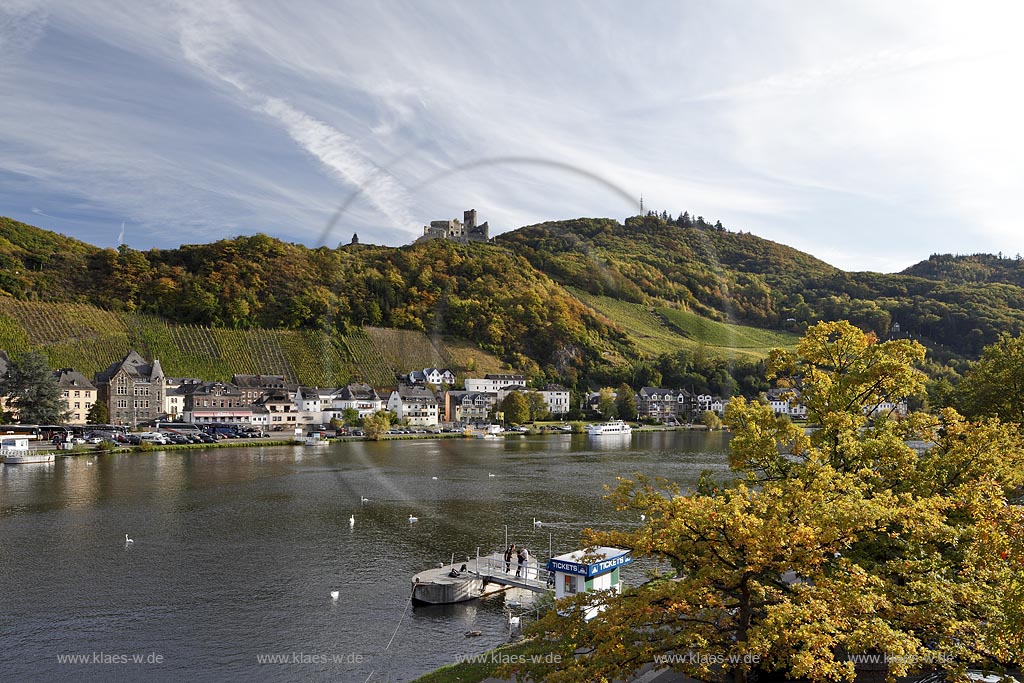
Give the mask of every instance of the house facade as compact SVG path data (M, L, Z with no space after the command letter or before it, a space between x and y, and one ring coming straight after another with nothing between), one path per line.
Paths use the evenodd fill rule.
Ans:
M133 428L140 423L160 417L164 406L164 373L157 358L151 364L133 349L120 361L114 363L105 370L97 374L94 381L98 394L98 399L107 403L109 420L113 424L128 425Z
M183 394L183 413L184 421L197 424L224 423L252 423L252 405L244 401L241 391L231 383L217 382L189 382L180 387Z
M486 393L495 393L513 388L521 388L526 386L526 376L519 374L487 374L482 378L466 378L464 384L466 391Z
M62 396L67 406L67 424L86 424L88 413L97 399L98 390L84 375L70 368L63 368L55 372Z
M564 387L554 384L547 384L539 392L544 399L546 405L551 416L560 416L564 415L570 411L570 391Z
M408 425L430 427L437 426L439 421L439 408L436 395L425 387L401 385L390 394L387 405L388 410L394 412L400 421L408 421Z
M450 386L455 384L456 378L453 372L449 369L429 368L425 368L422 370L413 370L408 375L408 381L413 384L429 384L439 386L443 384Z
M642 387L636 396L638 414L641 419L650 419L660 422L673 422L677 420L679 405L678 392L674 390L655 387Z
M373 415L384 408L384 401L373 387L364 383L356 383L347 385L334 393L331 398L330 409L335 416L340 417L340 413L348 409L357 410L360 419Z
M444 399L444 410L443 421L458 425L465 425L489 422L489 417L497 402L497 395L493 393L486 393L466 391L457 391L453 390L445 392Z

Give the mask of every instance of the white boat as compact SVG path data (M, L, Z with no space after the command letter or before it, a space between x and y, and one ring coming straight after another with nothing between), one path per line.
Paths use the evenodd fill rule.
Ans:
M632 428L628 424L621 420L611 420L604 423L586 425L587 434L592 436L609 435L627 435L631 434Z
M0 440L0 454L4 459L4 464L8 465L38 463L47 463L54 462L55 457L53 453L29 451L29 437L5 437Z
M317 432L313 432L306 435L306 445L327 445L327 439L321 437L321 433Z

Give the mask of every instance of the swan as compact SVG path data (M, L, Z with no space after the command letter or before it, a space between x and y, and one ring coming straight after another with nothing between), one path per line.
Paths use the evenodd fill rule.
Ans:
M418 521L418 517L414 517L411 513L408 518L409 523L414 523Z
M128 534L126 532L125 537L125 545L129 545L134 543L134 540L130 538Z
M354 526L355 522L355 519L354 515L350 515L349 521L350 527Z
M436 476L432 476L432 480L436 480L439 478Z
M335 590L330 592L330 593L332 600L338 600L339 598L340 592L336 590Z
M646 515L644 514L640 514L640 518L641 522L644 522L646 519Z
M361 496L361 503L365 504L365 503L369 502L369 499L367 497L363 496Z
M496 475L492 473L488 473L488 477L490 478L494 478Z
M543 526L543 522L539 521L535 517L533 521L533 526L536 527L541 527Z

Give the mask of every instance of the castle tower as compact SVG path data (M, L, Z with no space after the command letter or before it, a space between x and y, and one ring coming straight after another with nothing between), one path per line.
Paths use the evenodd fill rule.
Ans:
M463 230L465 234L468 234L474 230L476 226L476 209L465 210L464 213Z

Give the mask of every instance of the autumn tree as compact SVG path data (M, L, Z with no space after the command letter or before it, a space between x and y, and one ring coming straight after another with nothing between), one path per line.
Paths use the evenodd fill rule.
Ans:
M530 415L530 405L528 400L524 393L519 391L511 391L506 395L501 404L501 409L504 414L504 419L507 424L522 424L529 421Z
M599 390L598 405L598 412L606 419L610 419L615 415L617 410L616 401L616 395L614 390L609 387L606 387Z
M994 420L972 422L948 408L938 415L914 414L902 420L865 417L884 398L894 401L920 391L924 381L912 367L924 352L914 341L881 342L847 323L823 323L810 328L793 353L773 353L770 372L799 379L811 419L821 427L812 433L776 418L768 404L733 398L724 419L735 435L729 444L733 481L703 479L695 491L643 477L620 481L610 498L621 508L647 520L638 530L584 533L586 544L619 546L661 562L652 580L614 597L600 592L578 595L530 627L541 646L563 656L557 672L533 663L504 667L499 674L517 673L552 682L624 679L661 656L676 655L662 664L702 680L748 680L768 671L807 681L852 681L856 673L852 655L887 654L890 675L902 676L928 662L943 661L956 673L969 664L996 667L1020 666L1024 653L1024 513L1019 505L1007 505L1008 497L1024 483L1024 439L1018 426ZM606 602L608 607L590 622L583 620L584 607ZM915 450L907 444L912 440L929 445Z
M362 425L366 438L372 440L378 440L390 429L394 414L386 410L381 410L373 414L363 418Z

